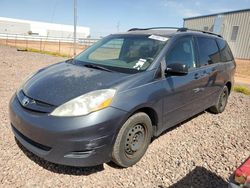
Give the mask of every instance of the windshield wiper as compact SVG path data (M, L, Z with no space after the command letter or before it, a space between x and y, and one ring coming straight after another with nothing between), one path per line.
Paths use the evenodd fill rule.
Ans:
M114 72L113 71L107 68L97 65L88 63L89 64L84 64L85 67L91 68L98 69L110 72Z

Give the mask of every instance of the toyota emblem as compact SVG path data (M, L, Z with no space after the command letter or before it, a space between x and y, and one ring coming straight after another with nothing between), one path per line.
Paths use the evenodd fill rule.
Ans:
M27 106L30 102L30 99L26 97L25 96L22 100L22 102L21 102L23 106Z

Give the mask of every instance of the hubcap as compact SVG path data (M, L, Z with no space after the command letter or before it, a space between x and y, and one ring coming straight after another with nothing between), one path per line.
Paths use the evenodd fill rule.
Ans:
M130 155L131 155L138 151L142 147L145 137L145 131L143 126L139 124L137 124L130 128L126 136L125 147L125 152Z
M226 91L224 91L221 96L219 105L220 109L223 109L225 107L226 103L227 96Z

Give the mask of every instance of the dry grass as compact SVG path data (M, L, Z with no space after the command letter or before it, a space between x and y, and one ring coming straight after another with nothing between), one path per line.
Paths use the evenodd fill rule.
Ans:
M56 42L40 41L36 41L18 40L13 40L7 39L9 40L1 39L0 40L0 44L11 46L19 48L33 49L41 52L52 52L62 54L68 56L73 56L73 43L61 42ZM76 52L77 54L83 51L87 46L85 45L77 44L76 48Z
M58 52L45 51L41 51L36 49L30 48L26 48L28 49L24 49L29 52L33 52L37 53L46 54L59 57L71 57L69 55L60 53Z
M237 92L242 93L246 95L250 95L250 89L249 89L245 86L235 86L233 90Z

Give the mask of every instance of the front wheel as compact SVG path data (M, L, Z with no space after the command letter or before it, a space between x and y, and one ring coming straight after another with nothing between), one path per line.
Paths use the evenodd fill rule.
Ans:
M142 112L139 112L130 117L124 124L120 130L117 137L113 148L112 157L113 162L122 167L128 167L133 165L137 163L142 157L145 153L151 140L152 134L152 124L151 120L148 115Z
M208 109L211 112L215 114L217 114L223 112L227 104L229 94L228 87L226 86L224 86L220 95L217 101L216 105L213 106Z

